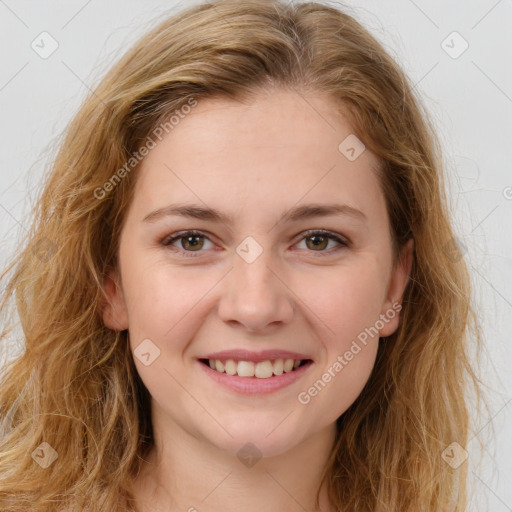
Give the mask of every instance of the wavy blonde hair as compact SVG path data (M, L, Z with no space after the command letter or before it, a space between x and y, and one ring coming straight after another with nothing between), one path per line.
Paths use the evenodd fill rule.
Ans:
M471 299L470 281L465 261L454 239L444 188L440 145L427 115L405 74L372 35L349 15L333 7L312 2L289 5L279 0L220 0L194 6L167 19L145 36L107 73L70 123L34 210L32 227L1 278L7 281L0 309L10 322L1 334L4 345L14 328L16 312L22 328L23 352L5 366L0 385L1 438L0 443L0 509L11 512L98 511L135 510L131 484L153 442L148 392L138 376L125 331L115 332L105 327L102 320L103 282L110 268L116 268L120 233L138 171L134 168L98 199L98 192L145 142L154 129L187 103L209 97L225 97L239 102L274 84L300 93L326 93L348 117L354 132L382 162L380 177L393 232L395 260L406 241L413 237L415 248L411 278L404 295L401 325L395 333L380 344L373 373L359 397L338 420L336 443L324 472L332 508L345 512L464 511L467 500L467 462L455 470L443 460L442 451L454 441L465 447L470 435L469 403L472 396L480 405L482 384L470 362L469 349L482 345L479 325ZM35 451L45 441L59 456L47 469L36 463Z

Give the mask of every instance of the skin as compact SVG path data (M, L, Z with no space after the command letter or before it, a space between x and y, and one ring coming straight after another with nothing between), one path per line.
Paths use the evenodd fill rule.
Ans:
M145 157L121 235L118 270L112 270L104 286L109 300L104 310L104 323L113 330L128 329L131 349L149 338L161 353L148 367L133 357L140 376L150 393L155 446L134 488L138 510L265 511L312 511L322 469L333 446L336 420L359 396L373 369L379 341L377 335L306 405L299 403L298 394L309 389L365 329L376 324L403 296L412 262L412 241L406 245L397 266L393 266L389 219L376 172L379 162L368 149L352 162L337 147L353 130L327 97L277 89L243 104L218 98L203 100ZM203 372L196 359L207 353L232 348L259 350L278 348L309 354L314 363L299 381L273 394L248 396L223 388ZM214 208L233 217L233 224L170 215L148 223L142 220L151 212L173 203L189 203ZM363 212L365 219L347 215L317 217L284 223L281 215L294 207L309 204L345 203ZM190 229L203 231L206 237L194 241L199 247L190 247L183 238L166 247L161 242L166 236ZM254 238L264 251L250 264L235 251L248 235ZM320 238L317 249L307 229L328 229L351 241L348 247ZM241 463L236 453L250 441L263 456L252 468ZM381 337L392 335L400 322L397 314L378 331ZM322 489L321 511L330 510Z

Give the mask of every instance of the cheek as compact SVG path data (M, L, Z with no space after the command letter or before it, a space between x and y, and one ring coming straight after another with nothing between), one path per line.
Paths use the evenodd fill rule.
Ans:
M341 267L324 278L310 277L303 281L302 295L307 296L305 311L311 310L309 316L314 322L314 331L323 345L324 355L321 360L314 379L302 390L303 394L298 401L303 404L311 402L310 407L319 408L318 413L330 415L330 419L334 420L348 408L360 394L372 372L378 348L379 338L374 329L381 310L384 286L381 269L375 260L365 258L365 264Z
M139 269L133 274L139 277L133 280L129 289L131 296L128 308L130 317L130 331L146 337L151 335L162 341L176 338L175 333L181 326L186 324L189 317L193 317L195 309L201 299L213 285L211 277L206 275L199 279L181 270L170 269L160 264L147 268L146 272Z
M144 266L130 274L138 278L131 278L131 282L126 284L130 297L129 308L129 321L130 345L134 354L134 361L139 375L152 396L163 403L171 396L185 408L186 398L179 383L185 382L188 374L188 362L185 356L187 348L194 339L203 322L204 306L207 302L208 292L215 284L212 273L205 273L204 278L198 279L182 269L172 269L161 262Z
M308 414L313 418L320 418L326 425L335 421L356 401L367 383L374 367L379 345L379 336L371 337L365 329L372 324L366 310L367 303L348 300L344 312L334 311L332 317L336 336L331 335L327 336L322 340L326 351L315 372L299 391L297 398L298 403L308 408Z
M357 337L359 333L373 325L379 317L383 301L385 284L382 277L383 273L374 259L370 258L361 258L357 265L353 264L328 269L323 275L316 273L302 274L300 280L296 281L294 287L301 292L297 293L307 307L304 311L310 311L320 327L324 341L329 349L336 348L343 349L347 342Z

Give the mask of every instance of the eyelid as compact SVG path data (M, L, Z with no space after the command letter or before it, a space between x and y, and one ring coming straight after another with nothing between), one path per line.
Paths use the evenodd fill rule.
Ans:
M294 245L311 236L317 235L320 236L324 236L331 240L338 242L339 246L326 251L307 251L313 253L317 252L319 256L325 256L333 254L339 250L351 247L352 243L348 238L338 233L324 229L319 228L302 231L298 236L300 237ZM206 231L191 229L174 233L163 238L160 243L165 247L169 247L173 250L182 254L187 254L187 257L193 257L195 253L199 254L206 251L188 251L172 246L172 243L182 238L189 236L195 236L202 237L214 243L210 238L212 236Z
M205 251L186 251L182 249L172 246L172 243L188 236L195 236L202 237L214 243L211 239L211 235L206 231L199 230L189 229L170 234L164 237L160 242L160 244L167 248L170 248L175 251L192 255L195 253L200 253Z
M301 236L300 240L314 235L325 236L335 240L342 244L347 246L351 246L351 241L347 237L336 232L325 229L317 228L319 229L311 229L304 231L299 234Z

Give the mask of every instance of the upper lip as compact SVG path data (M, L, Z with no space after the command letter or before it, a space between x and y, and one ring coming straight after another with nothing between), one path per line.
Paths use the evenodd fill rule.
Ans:
M259 362L269 360L283 359L306 360L311 359L311 357L307 355L290 351L273 349L274 350L266 350L257 352L241 349L233 349L207 354L199 359L209 359L225 361L231 359L241 361Z

